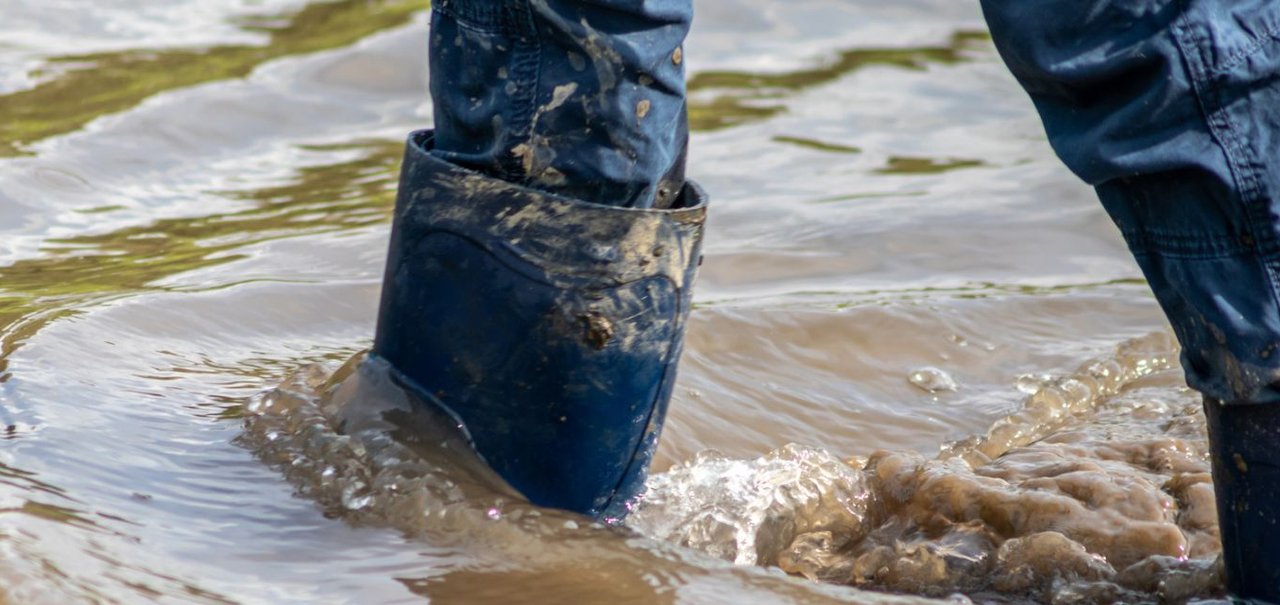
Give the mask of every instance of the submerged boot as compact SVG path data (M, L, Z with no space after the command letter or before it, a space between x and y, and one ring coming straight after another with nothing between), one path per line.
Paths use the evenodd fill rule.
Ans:
M1280 604L1280 405L1227 405L1205 398L1213 473L1219 518L1227 589L1236 598Z
M461 168L430 155L432 132L423 130L410 135L401 177L373 354L388 360L405 386L458 420L478 454L509 483L537 505L566 509L609 520L620 520L643 484L671 393L700 250L706 207L706 194L694 183L685 184L669 209L631 209L591 204L535 190Z

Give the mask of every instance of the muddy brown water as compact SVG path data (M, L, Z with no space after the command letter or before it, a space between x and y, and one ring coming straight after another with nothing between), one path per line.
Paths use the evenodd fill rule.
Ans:
M713 214L681 375L647 497L622 529L523 504L479 469L441 424L416 415L375 366L350 363L370 342L402 135L431 121L425 94L425 2L389 0L5 0L0 18L0 603L616 603L1178 602L1221 599L1216 530L1198 399L1182 384L1167 326L1096 199L1052 157L1032 108L995 56L974 1L699 0L697 26L686 48L695 131L690 171L712 192Z

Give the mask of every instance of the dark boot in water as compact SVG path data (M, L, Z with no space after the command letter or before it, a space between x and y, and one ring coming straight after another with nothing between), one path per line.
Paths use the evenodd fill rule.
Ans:
M1255 602L1280 603L1280 405L1225 405L1206 397L1205 408L1207 417L1214 479L1224 558L1227 588L1234 597Z
M373 353L391 362L405 386L459 420L477 453L507 481L535 504L571 510L606 520L620 520L643 483L672 391L702 238L707 196L696 184L685 184L669 209L629 209L587 203L531 189L455 166L431 155L432 132L422 131L410 135L401 177Z

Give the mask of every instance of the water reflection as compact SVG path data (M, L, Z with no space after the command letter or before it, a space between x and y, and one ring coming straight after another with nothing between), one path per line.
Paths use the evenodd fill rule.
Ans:
M861 153L861 149L857 147L821 141L804 137L778 135L771 138L775 142L793 145L804 148L819 151L835 153L855 154Z
M21 343L51 321L76 313L77 308L115 297L167 288L156 284L164 278L242 259L244 246L275 239L352 230L384 223L394 203L394 186L403 146L400 142L373 141L310 148L346 156L355 151L358 157L335 163L301 168L292 183L254 190L225 192L227 197L252 203L249 208L225 214L167 219L105 233L48 239L43 256L23 259L0 269L0 382L5 371L6 360ZM212 287L227 288L237 284L223 283Z
M244 29L269 34L269 42L261 46L240 45L184 50L139 50L58 57L50 60L58 74L32 88L0 97L0 158L22 154L30 143L79 129L97 117L130 109L150 97L163 92L217 80L243 77L270 60L345 46L377 32L406 24L414 12L426 9L426 0L340 0L311 4L289 14L241 20Z
M879 174L892 175L919 175L938 174L960 169L979 167L986 165L983 161L975 159L953 158L934 158L891 156L887 161L887 165L875 171Z
M706 71L693 74L687 82L691 99L689 113L692 130L712 131L769 118L785 111L786 105L782 101L800 92L823 85L860 70L873 67L888 67L912 70L923 70L932 65L956 65L970 60L977 53L990 50L990 35L984 31L955 31L946 45L908 48L878 48L845 50L828 64L821 67L777 73L761 73L737 71Z
M798 478L799 487L743 490L786 500L748 534L738 525L706 523L698 551L684 535L665 542L525 505L502 489L472 480L412 414L350 417L322 404L358 384L352 370L307 373L270 395L271 411L259 395L303 362L344 359L366 342L401 142L380 140L419 125L421 94L370 65L422 67L419 26L342 50L337 47L411 20L424 1L332 0L245 26L265 33L265 45L133 51L66 57L35 89L0 97L0 155L50 150L34 163L75 168L39 173L29 238L43 242L0 270L0 428L17 439L0 442L0 528L0 602L173 600L187 602L441 601L826 603L923 601L854 590L849 585L921 592L973 587L975 600L1037 598L1052 565L1072 566L1130 592L1086 593L1147 599L1212 594L1212 569L1150 557L1109 573L1056 537L990 532L986 523L929 523L928 506L949 493L976 507L1000 494L941 491L939 476L1010 482L1013 508L1028 511L1035 481L1060 500L1072 486L1016 452L1026 438L1049 436L1058 449L1102 450L1074 421L1054 425L1021 415L986 431L1020 396L997 391L1021 374L1051 372L1152 323L1155 306L1133 272L1086 269L1062 275L1044 267L1097 262L1100 215L1063 226L1061 209L1080 196L1042 173L1053 158L1007 121L1035 119L993 75L995 58L975 16L944 0L868 10L868 30L940 44L849 50L851 36L818 49L795 10L759 0L740 3L777 27L780 64L831 56L813 68L757 74L758 57L728 48L718 64L742 67L692 75L694 125L700 171L723 199L708 260L665 456L713 480L776 447L767 479ZM245 115L265 98L296 106L299 122L326 124L322 134L272 128L267 120L220 125L229 141L287 147L299 139L343 142L307 154L257 154L208 166L205 180L174 173L140 186L169 193L147 208L192 203L186 192L269 179L276 185L219 193L227 205L178 211L202 216L156 220L118 197L98 201L56 239L38 229L93 185L74 176L117 171L133 192L165 162L191 151L160 135L156 147L111 157L134 128L164 133L190 124L178 104L137 108L148 96L202 83L182 98ZM936 198L881 207L864 202L864 184L887 195L965 197L984 228L1039 234L1005 240L948 215L931 233L897 232L868 240L832 225L916 219ZM864 523L880 532L849 551L858 499L822 500L843 484L878 494L886 476L918 497L898 525ZM1189 472L1161 487L1184 513L1188 553L1209 556L1202 476ZM806 120L840 79L867 66L888 77L873 99ZM903 377L923 365L947 369L965 386L944 408L917 395ZM1003 540L1005 557L1036 561L1032 584L991 596ZM372 94L358 96L362 116L336 115L305 100L370 90L396 98L385 106ZM820 129L826 119L850 125L871 105L907 115L846 135ZM961 278L941 257L1032 260ZM237 81L264 62L328 48L338 51L276 62L244 88L272 87L272 96L242 91ZM977 430L981 439L957 444L950 462L910 454ZM821 267L832 252L865 255L793 288L788 280ZM1174 383L1158 383L1148 409L1174 409L1187 399ZM34 143L79 130L93 152L63 157L71 146ZM889 266L875 279L849 284L837 279L894 258L920 270ZM978 463L1012 446L1010 461L979 473L935 465ZM1031 186L1055 204L1051 213L1014 203ZM753 552L761 566L737 567L709 555ZM875 482L863 471L872 443L895 451L877 459ZM367 381L344 400L391 400ZM275 466L269 468L230 442L248 415L242 444ZM130 115L109 129L83 127L110 112ZM860 169L846 181L812 168L851 165ZM783 250L753 238L754 229L787 240ZM730 450L733 457L693 456L708 445ZM360 78L317 76L337 64ZM975 344L965 350L945 339L963 334ZM738 494L717 481L725 507ZM914 115L935 105L946 96L938 117ZM790 438L823 447L778 448ZM924 572L939 569L953 574L935 582ZM813 207L807 200L860 202ZM945 15L921 26L921 12ZM788 110L788 121L760 122ZM1097 517L1067 517L1084 526Z

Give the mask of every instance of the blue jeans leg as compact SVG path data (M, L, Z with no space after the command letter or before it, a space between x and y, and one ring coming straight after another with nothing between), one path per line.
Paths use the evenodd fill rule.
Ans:
M451 163L523 185L593 203L642 208L669 206L682 183L687 131L682 45L692 18L692 0L436 0L433 11L430 44L431 94L435 110L435 154Z
M1034 101L1055 151L1075 173L1093 186L1129 245L1183 347L1182 358L1188 383L1205 395L1228 588L1238 596L1280 603L1280 420L1280 160L1280 3L1273 0L985 0L981 2L1000 54Z
M1231 404L1280 404L1280 305L1276 296L1280 265L1280 108L1280 4L1272 0L983 0L983 5L998 49L1039 110L1053 148L1075 173L1092 185L1123 234L1183 345L1182 356L1189 384L1209 397Z

